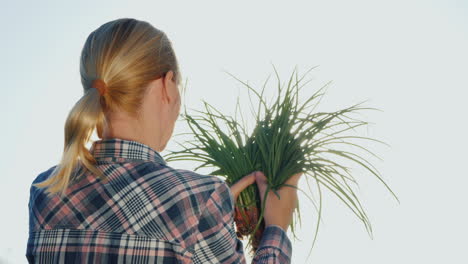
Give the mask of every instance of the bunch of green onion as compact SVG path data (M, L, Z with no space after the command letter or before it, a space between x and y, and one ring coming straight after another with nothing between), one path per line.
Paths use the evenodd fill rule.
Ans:
M264 93L268 78L260 91L234 77L252 92L257 101L257 109L253 116L256 121L253 131L248 131L238 101L234 117L222 113L203 100L205 110L188 113L186 108L182 117L187 123L195 140L188 140L182 144L178 143L182 150L169 152L165 157L167 161L190 160L201 163L195 170L202 168L215 168L210 174L224 177L230 186L243 177L254 171L262 171L267 178L268 186L265 195L271 190L281 199L276 190L284 186L296 188L305 194L313 203L317 211L318 220L312 247L315 243L320 222L322 206L322 189L325 188L335 195L361 220L370 236L372 237L372 228L368 217L351 185L357 183L347 167L335 159L329 159L330 155L348 160L362 166L381 181L397 200L399 200L372 164L358 154L337 148L341 144L359 148L377 157L374 153L359 145L348 140L351 139L366 139L385 144L381 141L366 137L347 135L344 132L369 123L348 116L352 113L364 110L379 110L375 108L361 107L361 103L333 112L322 112L314 111L324 93L325 85L304 101L300 102L299 90L306 84L301 82L305 76L313 67L299 78L295 69L292 74L286 87L282 87L276 67L275 71L278 81L276 99L271 102L264 101ZM236 207L245 208L254 205L261 210L254 227L248 230L250 246L253 241L253 235L262 224L265 204L261 204L255 183L242 191L236 202ZM318 206L311 197L299 187L285 184L288 178L300 171L304 174L311 193L309 179L314 179L319 199ZM291 230L296 238L296 218L290 224ZM295 211L300 223L300 212L298 206ZM241 117L236 117L238 111Z

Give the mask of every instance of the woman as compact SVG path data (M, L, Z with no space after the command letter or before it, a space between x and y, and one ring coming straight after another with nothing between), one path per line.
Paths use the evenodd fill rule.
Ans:
M229 188L225 182L216 176L201 175L191 171L169 167L160 154L171 137L181 104L179 85L181 77L176 57L171 44L165 33L146 22L128 18L122 18L104 24L88 36L81 55L80 71L84 94L70 112L65 125L65 146L63 156L59 164L38 175L31 186L29 206L29 236L26 256L30 263L245 263L242 243L236 236L233 218L234 203L239 193L250 184L258 183L262 199L266 186L266 177L260 172L254 172L246 176ZM265 228L261 243L254 256L253 263L290 263L292 247L286 233L297 199L297 190L283 187L280 191L281 201L273 194L267 196L265 214ZM90 150L85 147L95 129L100 139L92 143ZM295 175L289 180L289 184L296 185L300 175Z

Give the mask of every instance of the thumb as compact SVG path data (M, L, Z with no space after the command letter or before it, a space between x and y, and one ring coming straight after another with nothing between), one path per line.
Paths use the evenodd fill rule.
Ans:
M230 187L235 201L236 201L239 194L247 187L255 182L255 172L253 172L242 178L235 183Z
M255 179L259 190L260 190L260 194L262 194L263 195L266 190L267 184L267 179L263 172L257 172L255 176L257 178Z

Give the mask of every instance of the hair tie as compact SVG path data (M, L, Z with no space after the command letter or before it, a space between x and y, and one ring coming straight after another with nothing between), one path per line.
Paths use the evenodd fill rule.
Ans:
M101 96L105 94L107 91L107 86L105 82L101 79L95 79L92 83L92 88L96 88Z

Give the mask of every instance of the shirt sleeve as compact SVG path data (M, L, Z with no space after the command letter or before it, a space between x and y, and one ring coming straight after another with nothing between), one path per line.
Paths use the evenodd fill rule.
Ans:
M198 240L194 247L194 255L193 259L194 263L246 263L242 241L238 239L235 231L234 220L234 200L233 195L229 187L222 179L221 182L212 193L207 202L206 206L201 215L198 227L199 235ZM256 263L260 264L267 263L290 263L292 250L291 243L285 232L281 227L274 225L270 225L265 228L259 247L252 259L252 264Z

